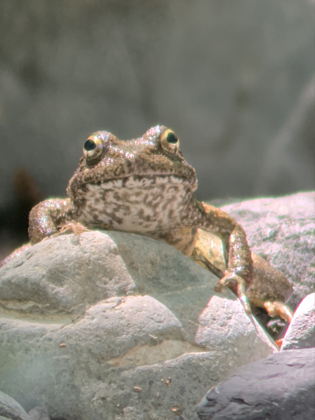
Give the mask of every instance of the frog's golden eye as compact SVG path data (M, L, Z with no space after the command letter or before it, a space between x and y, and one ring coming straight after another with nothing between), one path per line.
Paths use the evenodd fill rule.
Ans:
M178 137L172 130L168 129L167 129L162 133L161 138L161 142L162 148L168 151L177 151L179 146L179 141Z
M87 160L93 160L98 157L102 154L103 146L101 139L97 137L92 135L85 142L83 148L83 153Z

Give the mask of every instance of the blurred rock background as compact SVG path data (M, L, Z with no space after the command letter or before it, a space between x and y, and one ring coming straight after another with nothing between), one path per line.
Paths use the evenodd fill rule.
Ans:
M124 139L139 137L150 127L159 123L173 128L179 136L185 157L196 169L199 180L198 198L205 199L287 194L291 192L314 189L315 145L315 47L315 0L171 0L27 0L1 0L0 5L0 229L0 241L8 243L7 231L13 228L22 217L15 214L21 199L21 188L17 188L16 174L32 178L28 205L40 197L65 196L66 184L77 166L84 140L93 131L105 129Z

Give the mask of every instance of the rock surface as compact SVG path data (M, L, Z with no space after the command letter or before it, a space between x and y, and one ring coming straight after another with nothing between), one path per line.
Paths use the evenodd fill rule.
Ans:
M213 293L217 280L213 275L169 246L144 237L118 232L95 232L79 235L65 235L39 243L0 269L0 389L16 399L25 409L30 410L35 406L45 407L52 418L103 420L122 420L173 419L175 415L190 419L193 415L194 406L207 389L227 376L235 368L277 352L276 348L254 319L247 316L239 302L228 289L221 294ZM252 249L285 273L296 286L292 308L309 292L314 291L314 193L300 193L286 197L252 200L223 207L244 225ZM314 292L301 305L284 340L283 350L293 345L303 346L312 345L313 324L306 326L304 319L311 320L313 308L306 303L311 301ZM285 351L293 356L293 364L300 367L296 381L290 367L278 374L279 381L284 374L303 402L305 397L299 378L309 366L294 362L295 353ZM237 397L229 406L242 413L247 406ZM286 399L277 394L277 403L287 411L291 409ZM298 403L295 420L304 413ZM209 419L199 411L200 419Z
M36 407L31 410L30 410L28 414L31 418L33 420L50 420L46 409L42 407Z
M185 419L192 416L194 406L209 387L218 382L235 368L249 362L264 358L278 350L253 318L246 316L240 303L228 289L221 294L214 293L214 286L217 280L213 275L169 246L145 237L116 232L104 233L95 231L83 233L80 237L65 235L39 243L0 269L0 388L15 398L28 410L37 405L47 408L51 418L102 420L173 419L175 413L181 413Z
M234 217L244 227L251 250L264 258L274 267L283 272L293 284L294 292L289 302L290 308L295 309L304 297L315 291L315 192L302 192L297 194L276 198L261 198L235 203L221 208Z
M26 412L20 404L12 398L4 393L0 391L0 420L4 419L15 420L33 420Z
M270 356L266 359L248 365L238 369L226 379L211 389L197 407L197 415L194 420L312 420L315 416L315 367L314 362L315 348L299 350L290 350Z
M42 407L36 407L31 410L28 414L26 412L20 404L15 400L6 394L0 391L0 420L50 420L48 415L47 410Z
M289 326L282 343L281 350L283 350L315 347L315 292L305 297L298 307Z

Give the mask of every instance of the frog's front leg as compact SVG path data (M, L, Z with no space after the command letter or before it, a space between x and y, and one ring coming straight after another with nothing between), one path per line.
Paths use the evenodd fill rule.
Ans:
M198 262L199 262L211 272L217 276L220 280L214 288L216 292L221 292L223 285L233 289L236 294L240 300L247 314L252 314L251 310L250 303L246 294L246 289L247 285L244 279L236 274L233 278L225 275L226 271L221 270L220 268L216 266L206 257L201 249L196 246L191 254L191 258Z
M34 244L39 242L45 238L49 237L59 232L61 227L66 231L67 224L71 224L74 219L74 210L70 199L48 199L36 205L31 211L29 217L29 227L28 231L29 235L30 243Z
M192 252L192 258L201 261L208 269L221 278L215 288L218 293L223 286L227 286L233 290L240 299L247 313L251 313L250 305L247 297L245 293L246 289L250 286L252 280L253 264L250 250L247 241L245 231L231 216L219 209L196 200L193 204L197 210L194 216L199 228L214 233L222 239L224 247L224 253L226 269L219 274L215 272L209 261L198 248L198 244Z
M72 221L75 213L72 205L70 199L48 199L34 206L29 215L29 227L28 231L29 235L30 243L27 244L20 247L14 251L0 263L0 267L19 256L33 245L44 239L61 232L71 229L74 233L78 233L78 225L85 229L82 225ZM76 232L74 229L74 225L76 225Z

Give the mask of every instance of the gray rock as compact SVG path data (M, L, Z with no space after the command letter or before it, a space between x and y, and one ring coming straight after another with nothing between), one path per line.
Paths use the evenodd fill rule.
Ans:
M8 395L0 391L0 420L4 419L15 420L32 420L20 404L15 400Z
M31 420L50 420L48 413L46 409L42 407L36 407L31 410L30 410L28 414L31 418Z
M234 217L245 229L251 250L264 258L274 267L283 272L293 284L294 292L289 302L290 308L295 309L304 297L311 293L315 292L315 211L315 192L303 192L277 198L262 198L235 203L221 208Z
M284 337L281 349L282 350L305 348L315 347L315 293L313 293L304 298L300 304L295 312L292 320Z
M315 367L314 362L315 348L299 350L290 350L270 356L266 359L248 365L238 369L226 379L212 388L198 405L195 420L284 420L313 420L315 416Z
M4 307L9 310L18 310L26 313L51 314L55 312L69 314L74 313L78 315L84 313L86 305L91 305L99 300L118 295L135 291L135 284L118 254L118 248L109 237L96 232L87 236L81 234L80 238L67 236L59 237L57 241L48 240L34 246L24 253L21 259L15 259L11 265L6 264L1 272L0 291L0 300L4 300Z
M217 295L213 290L218 278L168 245L141 236L115 232L86 232L78 237L65 235L39 243L0 269L0 387L12 396L21 396L20 401L29 410L36 405L47 407L50 418L64 416L67 420L82 419L96 420L107 419L172 419L174 407L178 406L184 417L192 416L194 406L207 388L229 374L233 368L265 357L278 350L253 318L246 315L241 304L229 290Z

